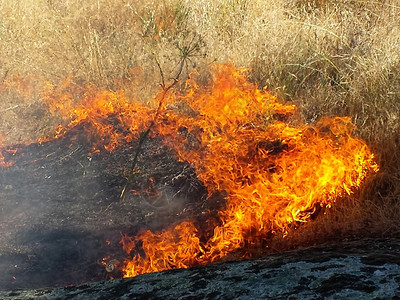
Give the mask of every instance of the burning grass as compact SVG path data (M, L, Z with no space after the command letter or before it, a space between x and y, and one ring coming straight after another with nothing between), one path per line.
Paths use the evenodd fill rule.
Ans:
M280 234L286 237L290 231L307 222L323 209L331 206L346 195L352 195L368 176L378 171L373 155L363 141L353 136L354 127L349 118L341 117L321 118L314 127L306 125L296 116L297 108L292 104L282 104L269 92L260 90L244 76L244 70L237 70L230 64L215 66L213 80L204 85L199 85L192 73L182 93L166 93L165 89L157 98L160 104L156 109L136 101L129 101L122 92L88 91L74 102L73 93L61 94L48 84L43 85L43 101L51 111L67 121L67 125L60 125L52 139L57 139L79 124L83 124L93 145L93 152L111 151L136 139L153 123L152 135L159 138L177 153L179 159L193 166L197 176L204 184L209 194L226 193L226 205L219 211L217 220L208 220L207 225L196 225L197 216L157 233L145 231L133 238L123 235L122 241L123 248L131 258L124 261L123 268L124 276L130 277L144 273L176 268L184 268L216 261L249 245L256 247L268 244L271 237ZM244 252L241 257L249 257L249 253Z
M61 135L80 122L86 122L93 142L92 152L111 151L120 144L138 138L142 129L148 126L157 104L157 84L175 72L182 55L191 49L190 60L183 70L182 77L186 79L195 67L200 73L196 83L192 79L189 93L182 79L176 89L182 93L170 94L153 133L161 135L181 158L197 167L197 174L210 191L229 191L226 210L220 213L215 230L210 232L189 222L176 225L184 240L193 239L193 247L189 247L191 258L180 263L171 263L172 257L156 261L165 268L188 266L223 257L226 253L224 241L236 229L235 242L229 242L228 248L237 249L243 246L243 238L251 233L255 236L245 243L258 243L267 232L279 232L303 243L328 238L335 232L340 236L359 235L368 231L374 234L397 234L399 214L400 158L398 154L400 131L400 83L399 29L400 9L396 1L204 1L166 0L161 3L149 1L54 1L34 0L19 2L0 0L2 25L0 29L0 73L2 101L0 105L0 133L4 145L42 141ZM267 85L269 92L262 91L232 70L232 78L211 83L210 63L232 61L235 66L249 67L249 79L260 87ZM145 232L135 238L135 244L147 239L162 244L167 237L180 245L180 239L168 230L159 234ZM289 229L311 218L318 207L330 206L345 194L347 200L338 203L322 217L292 233ZM355 190L374 167L366 143L376 153L381 172L360 191ZM12 149L7 147L0 155L0 163L7 167ZM243 229L237 227L237 220L248 216L254 224ZM321 189L308 180L309 176L320 178ZM308 190L317 189L311 194L297 191L295 187L300 185ZM277 192L271 192L281 180L288 183ZM126 274L135 275L138 271L128 263ZM262 212L254 214L244 208L257 206ZM333 162L334 172L327 172L327 161ZM140 256L133 254L137 266L143 264ZM304 157L312 158L314 162L311 166L304 163ZM148 260L155 249L144 249ZM290 104L283 105L276 101L276 97ZM290 206L298 200L301 209ZM293 118L295 103L299 110ZM353 136L354 131L366 144ZM344 155L350 160L342 165ZM224 92L216 93L218 85ZM257 175L248 175L249 169ZM207 91L202 86L208 82ZM265 204L259 199L269 199ZM316 123L315 128L306 124Z
M178 102L184 103L194 112L190 117L171 111L164 111L157 125L159 134L170 140L169 144L178 152L180 159L195 165L197 175L211 193L215 191L227 192L226 206L218 214L220 224L209 228L196 228L192 222L184 222L159 233L145 232L132 239L124 236L122 241L127 253L133 253L133 258L126 261L124 268L125 276L135 276L139 274L174 268L186 268L190 266L212 262L224 257L247 245L259 246L264 243L268 245L268 237L279 232L285 235L300 224L307 222L322 208L329 207L346 195L350 195L358 188L368 175L378 170L374 157L364 142L352 136L353 126L348 118L323 118L313 128L300 123L289 125L282 121L294 114L296 107L292 105L282 105L271 94L258 90L230 65L218 67L214 79L208 86L200 87L194 82L187 93L178 98ZM187 145L187 140L197 140L197 146ZM182 140L180 132L185 132ZM243 257L250 255L244 252Z

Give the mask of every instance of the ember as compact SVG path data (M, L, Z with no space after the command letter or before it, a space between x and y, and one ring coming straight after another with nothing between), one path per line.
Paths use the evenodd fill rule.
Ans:
M8 167L12 165L13 163L11 157L15 155L18 151L18 149L17 148L9 147L2 147L2 140L0 135L0 167Z
M50 84L46 85L44 101L52 112L67 121L59 127L54 137L40 140L41 142L61 137L72 128L79 124L87 131L92 142L92 153L103 151L113 151L121 145L139 138L140 134L152 124L152 135L162 139L164 143L176 152L180 160L191 164L210 195L219 192L226 194L226 203L218 213L216 222L203 223L194 219L181 222L159 232L143 230L134 237L122 234L121 242L125 251L129 256L123 262L112 260L105 264L109 273L121 267L124 277L131 277L144 273L202 265L213 262L241 249L246 245L260 246L265 244L271 235L278 234L287 235L290 230L311 219L322 208L329 207L346 195L354 193L368 175L378 171L373 155L364 142L352 135L355 127L348 118L341 117L323 118L314 126L303 124L296 115L297 106L279 103L275 96L247 81L243 71L236 69L230 64L216 66L213 81L203 87L195 81L195 74L187 81L186 90L183 94L168 93L156 116L156 109L125 97L124 92L94 91L90 87L80 100L74 100L72 94L61 94ZM0 150L0 164L8 166L3 156L5 149ZM162 96L160 95L153 100L158 103ZM146 195L154 194L152 190L146 191ZM132 194L142 191L131 190Z

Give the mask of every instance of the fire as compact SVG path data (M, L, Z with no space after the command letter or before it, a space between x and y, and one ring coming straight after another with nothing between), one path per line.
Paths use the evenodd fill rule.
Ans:
M1 135L0 138L0 167L9 167L13 165L13 161L5 157L4 154L7 154L8 157L10 156L14 156L18 151L18 150L19 149L8 146L10 147L2 147L3 141L4 139Z
M133 259L125 261L124 272L124 277L132 277L143 273L156 272L162 270L177 268L186 268L198 264L199 255L202 251L201 244L194 224L190 222L184 222L175 226L169 230L164 231L158 234L155 234L148 230L135 237L135 241L142 241L142 249L146 255L135 254ZM130 238L123 234L122 242L128 253L135 249L135 242Z
M148 119L151 114L148 106L130 100L125 97L123 91L114 92L106 91L97 91L92 87L88 87L88 91L84 93L82 98L75 100L73 93L67 93L58 91L49 83L44 101L48 106L50 111L59 115L63 120L68 120L68 124L63 126L59 126L54 137L47 138L40 140L43 142L56 138L62 137L68 130L79 124L85 123L85 128L92 137L93 141L93 152L97 152L101 150L112 151L121 144L128 143L138 137L139 131L146 125L141 121Z
M137 250L133 257L125 261L124 272L126 277L174 268L183 268L215 261L241 248L246 244L260 244L269 234L279 232L285 234L300 223L307 222L319 207L329 207L340 197L354 193L369 173L378 171L373 155L363 141L351 135L355 127L348 118L323 118L314 126L303 125L294 117L296 106L280 104L276 97L248 82L243 74L230 65L222 65L217 68L213 82L209 86L199 87L193 79L188 82L188 92L174 99L175 105L165 109L157 124L157 131L178 154L180 159L195 166L197 176L203 181L209 192L225 191L227 195L226 207L219 212L220 224L213 229L211 238L205 241L204 237L191 221L184 222L158 233L147 231L138 235L133 239L123 236L122 242L128 253L135 252L136 244L142 243L140 255Z
M154 103L164 100L159 109L127 98L124 92L97 91L91 87L78 99L74 99L74 93L61 92L48 83L42 94L50 110L68 122L59 127L53 139L61 137L70 129L82 123L93 139L93 151L112 151L120 145L138 138L141 132L153 123L152 134L158 136L176 152L181 161L186 161L194 167L198 178L204 183L209 193L222 192L226 195L226 205L218 214L218 219L210 229L190 219L159 232L143 231L133 238L123 234L121 241L124 250L131 256L122 263L123 277L130 277L145 273L206 264L222 258L248 245L262 245L271 234L287 235L290 230L309 220L320 208L329 207L342 198L355 192L369 175L379 170L373 155L365 143L352 135L355 128L348 117L325 117L312 126L303 124L296 115L297 106L279 103L275 96L265 90L261 90L247 80L244 70L237 70L230 64L216 66L212 83L203 85L197 84L194 73L186 83L186 91L181 94L168 93L165 98L161 94L154 99Z
M10 162L6 162L5 159L4 155L0 152L0 166L3 167L8 167L12 165L12 163Z

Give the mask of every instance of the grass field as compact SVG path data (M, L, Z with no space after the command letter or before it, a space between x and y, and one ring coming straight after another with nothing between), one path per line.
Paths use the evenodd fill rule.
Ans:
M91 0L87 1L65 0L36 0L14 1L0 0L0 139L6 144L31 141L52 134L57 122L41 103L43 82L48 81L61 90L67 88L83 91L89 84L102 89L115 90L124 89L128 95L145 101L155 95L161 82L160 67L166 80L175 76L182 56L187 58L180 82L195 68L206 81L213 64L230 61L237 67L249 68L250 79L260 87L266 86L283 101L292 102L299 106L301 116L307 124L327 115L350 116L358 128L357 135L364 139L376 154L382 171L367 184L359 194L327 211L325 216L316 220L312 226L305 226L295 234L294 241L312 240L316 237L350 236L364 234L393 236L399 233L400 224L400 3L395 0L346 0L342 1L324 0L256 0L228 0L216 1L194 0Z

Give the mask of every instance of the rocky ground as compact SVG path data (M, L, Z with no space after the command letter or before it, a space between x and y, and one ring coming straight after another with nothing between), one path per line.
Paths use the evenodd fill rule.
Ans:
M295 251L269 255L268 257L252 260L228 262L189 269L168 271L150 274L146 274L133 278L110 281L104 281L60 288L46 289L2 291L0 297L7 299L400 299L400 241L386 240L364 240L349 242L344 244L326 245L317 248L301 249Z

